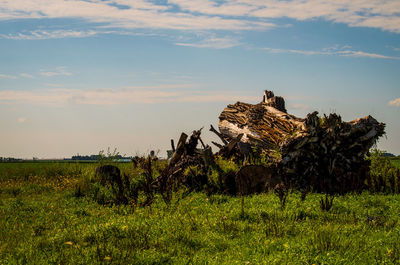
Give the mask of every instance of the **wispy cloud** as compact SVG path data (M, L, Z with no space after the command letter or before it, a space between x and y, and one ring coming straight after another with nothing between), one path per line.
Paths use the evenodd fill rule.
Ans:
M325 48L321 50L310 50L288 49L283 49L271 48L267 47L262 49L271 53L287 53L291 54L310 55L332 55L348 57L363 57L372 58L387 59L400 60L400 57L392 56L388 56L380 54L374 53L370 53L362 51L353 50L347 49L351 46L346 46L340 47L334 46L336 47Z
M34 78L34 76L26 73L22 73L14 75L0 74L0 79L12 79L14 80L20 78Z
M104 32L99 31L95 31L93 30L85 31L63 30L55 30L51 31L45 30L36 30L28 32L13 34L0 34L0 37L5 39L18 40L38 40L47 39L70 38L80 38L93 36Z
M128 29L137 28L190 30L241 30L268 29L275 25L274 19L285 18L290 18L298 20L310 20L318 18L337 23L344 23L350 26L378 28L400 34L400 0L347 0L337 1L315 0L289 0L285 1L273 0L229 0L225 1L209 0L177 0L161 1L139 0L108 0L104 1L94 0L75 0L71 1L65 0L3 0L0 4L0 19L49 18L76 18L85 20L91 23L101 23L105 26ZM70 37L93 34L89 31L81 33L73 31L69 32L50 33L59 36ZM36 38L46 37L47 32L37 32ZM23 38L27 36L19 36Z
M132 1L125 0L103 1L92 1L76 0L72 1L60 0L38 0L34 1L28 0L6 0L1 2L0 7L0 19L47 18L80 18L93 23L101 23L105 26L109 26L115 28L141 28L164 29L193 30L211 29L230 30L241 30L267 27L270 24L262 21L255 21L229 18L220 16L211 16L200 14L192 14L185 12L171 12L171 5L156 4L149 1L140 0Z
M17 79L17 76L12 75L0 74L0 79Z
M396 99L390 101L388 104L390 106L400 107L400 98L396 98Z
M34 78L34 76L30 74L24 73L20 73L19 76L23 78Z
M385 1L375 0L349 0L337 1L315 0L305 0L301 1L293 0L284 1L274 0L233 0L224 2L208 0L170 0L169 2L175 4L184 10L194 13L213 15L240 16L250 18L270 19L286 17L298 20L309 20L317 18L322 18L328 21L344 23L350 26L379 28L397 33L400 33L399 12L400 14L400 2L396 0L389 0Z
M243 94L220 91L210 91L208 92L196 90L192 91L183 90L137 89L126 89L102 89L92 90L70 89L46 89L34 91L24 91L6 90L0 91L0 102L7 103L24 103L55 106L64 106L70 104L95 105L114 105L138 103L149 104L172 102L228 102L241 100L246 101L258 101L259 97L244 96Z
M360 51L344 50L346 51L339 51L335 54L341 55L339 56L357 57L365 57L372 58L389 59L400 60L400 57L392 56L388 56L380 54L375 53L371 53Z
M146 86L130 86L122 87L122 89L133 90L157 90L162 89L160 90L171 89L191 89L195 88L199 86L199 84L185 83L183 84L165 84Z
M73 38L82 38L91 37L96 35L115 34L121 35L140 36L163 36L162 34L150 33L135 32L124 30L110 30L102 29L100 26L95 29L89 30L38 30L26 31L17 33L9 34L0 34L0 38L12 40L43 40L50 39Z
M209 37L197 42L179 42L175 43L176 45L200 48L204 48L223 49L230 48L241 45L240 41L236 38L227 36L225 37L221 37L211 36L213 37Z
M66 70L66 67L58 67L53 71L40 70L40 75L48 77L59 76L70 76L73 74Z

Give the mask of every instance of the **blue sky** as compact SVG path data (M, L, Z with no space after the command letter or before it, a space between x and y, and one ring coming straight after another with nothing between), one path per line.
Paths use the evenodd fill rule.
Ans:
M208 132L209 124L217 125L219 114L227 104L241 101L256 103L262 99L263 90L268 89L285 97L289 113L302 117L314 110L324 113L338 112L346 121L369 115L387 124L387 137L381 139L377 147L400 155L400 2L376 0L333 1L313 0L292 1L260 0L239 0L223 1L199 0L2 0L0 4L0 156L58 158L79 154L93 154L109 147L127 155L143 154L155 148L164 157L171 138L177 139L182 131L189 132L204 126L204 138L208 142L216 138Z

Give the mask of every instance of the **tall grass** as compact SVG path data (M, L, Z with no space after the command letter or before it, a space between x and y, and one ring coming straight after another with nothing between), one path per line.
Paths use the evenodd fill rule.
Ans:
M399 169L400 169L400 157L395 157L397 158L391 158L389 159L393 166L394 166Z
M377 149L371 151L371 155L367 158L370 162L370 175L367 179L367 183L368 189L372 192L400 193L400 168L396 166L397 159L390 159L387 157L383 156L384 151L376 150Z

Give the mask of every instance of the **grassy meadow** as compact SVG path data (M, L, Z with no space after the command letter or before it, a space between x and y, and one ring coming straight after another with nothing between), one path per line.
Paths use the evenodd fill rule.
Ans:
M400 157L394 157L396 158L391 158L390 161L392 164L393 165L399 169L400 169Z
M76 188L82 180L92 176L97 163L0 163L0 264L400 264L400 194L366 192L335 197L331 211L321 211L320 204L321 194L309 194L303 202L298 192L289 193L285 210L281 208L280 200L273 192L245 197L245 214L241 215L240 198L217 194L208 196L204 193L181 190L175 193L168 204L157 194L152 204L146 207L131 203L127 205L101 205L89 195L81 195ZM126 174L140 174L128 163L118 163L118 167Z

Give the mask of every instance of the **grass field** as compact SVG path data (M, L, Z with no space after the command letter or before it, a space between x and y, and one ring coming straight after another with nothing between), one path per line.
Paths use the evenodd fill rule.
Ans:
M21 165L0 163L0 264L283 264L398 264L400 260L400 215L400 195L391 195L362 193L335 198L332 209L327 213L319 209L321 194L311 194L302 202L298 193L289 194L286 209L281 210L279 199L273 193L250 196L245 198L245 215L241 215L239 198L222 195L207 196L202 193L194 193L184 196L180 193L176 193L168 206L159 196L150 207L120 206L102 206L89 198L75 196L75 185L83 173L92 171L96 164L29 164ZM34 175L31 170L46 171L46 176ZM120 164L123 169L128 170L129 164ZM46 167L54 171L42 169Z
M56 178L60 176L75 177L80 176L87 171L92 173L99 164L95 162L85 162L63 161L56 161L54 162L22 162L4 163L0 163L0 180L13 179L27 179L31 176L39 176L43 178L49 179ZM119 167L123 171L128 169L131 167L130 163L112 163Z
M400 157L395 157L397 158L391 158L390 160L393 165L400 169Z

